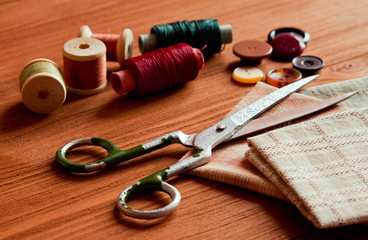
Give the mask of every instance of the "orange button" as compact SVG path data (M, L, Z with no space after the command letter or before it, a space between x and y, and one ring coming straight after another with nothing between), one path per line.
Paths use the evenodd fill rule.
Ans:
M243 83L251 84L255 83L264 79L264 74L262 70L258 68L254 67L248 67L242 66L244 67L239 67L234 70L232 74L232 78L237 81Z
M268 72L266 78L266 82L274 86L279 88L294 82L301 79L302 75L299 71L293 68L275 68L277 69L273 69Z

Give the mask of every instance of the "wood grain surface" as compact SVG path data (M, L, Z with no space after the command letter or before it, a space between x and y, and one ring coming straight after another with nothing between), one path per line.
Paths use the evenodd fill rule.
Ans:
M176 162L187 150L177 144L93 175L73 175L58 169L54 164L55 152L68 141L78 138L96 136L109 139L123 149L129 148L148 141L171 131L180 130L189 134L201 131L220 120L253 86L236 84L231 79L232 70L239 64L239 60L232 52L232 46L239 41L247 39L266 40L268 32L275 28L290 26L301 28L310 33L311 39L303 55L315 55L324 59L326 66L320 71L321 77L309 86L366 76L368 72L368 1L358 0L319 0L301 1L279 0L232 0L228 1L168 0L155 1L141 0L110 1L84 0L1 0L0 5L0 82L0 239L161 239L167 237L174 239L354 239L368 237L367 227L359 225L327 230L319 230L303 217L293 205L243 189L183 174L169 181L182 193L182 201L177 210L167 217L155 220L137 220L122 215L116 208L117 197L121 190L141 178ZM207 61L206 67L195 80L182 87L141 99L132 99L126 96L118 96L109 84L103 92L89 96L68 95L65 105L48 115L41 115L30 112L22 103L19 88L19 75L24 65L30 60L41 57L51 59L62 67L62 47L65 42L76 37L80 26L87 24L96 33L121 33L124 28L130 28L134 34L134 56L139 55L138 36L149 32L153 25L185 20L204 19L216 17L221 25L231 24L233 31L233 43ZM259 66L264 72L276 67L291 66L291 62L279 62L268 57ZM135 204L139 207L149 206L149 196L141 196ZM76 151L70 156L79 161L87 161L82 151ZM162 194L156 194L154 198L164 205L167 200ZM108 74L118 68L118 64L108 62ZM102 150L93 148L89 151L98 157L104 154Z

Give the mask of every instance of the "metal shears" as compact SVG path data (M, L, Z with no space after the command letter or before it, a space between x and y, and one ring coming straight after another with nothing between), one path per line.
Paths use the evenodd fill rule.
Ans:
M318 77L320 75L314 75L300 80L276 90L268 95L258 100L201 132L197 134L187 135L180 131L172 132L147 143L132 148L127 150L121 150L114 144L106 139L98 138L85 138L72 141L66 144L56 152L56 161L57 165L66 170L79 173L86 173L100 170L164 147L173 143L179 143L187 147L194 148L195 152L193 155L138 181L121 192L117 201L117 207L125 214L132 217L141 218L157 218L168 214L176 208L181 200L181 196L177 189L165 181L171 177L200 166L207 163L211 157L212 149L221 143L230 139L239 134L239 131L253 119L285 98L289 95ZM171 198L171 202L167 205L161 208L152 210L140 210L129 207L127 201L134 191L152 189L167 192ZM94 163L80 164L71 162L66 159L66 153L72 149L84 145L95 145L103 147L108 151L108 155L103 159Z

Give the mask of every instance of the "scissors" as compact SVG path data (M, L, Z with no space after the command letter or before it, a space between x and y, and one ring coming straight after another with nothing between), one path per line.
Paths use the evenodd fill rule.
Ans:
M137 218L144 218L148 219L162 217L172 212L178 205L181 199L181 195L177 189L165 181L171 177L203 165L209 161L211 157L212 149L221 143L230 139L235 135L254 118L284 99L289 95L315 79L320 75L314 75L305 78L276 90L268 95L256 101L212 126L197 134L187 135L180 131L176 131L165 135L147 143L132 148L127 150L121 150L109 140L94 137L78 139L65 144L56 154L56 163L62 168L69 171L79 173L86 173L100 170L164 147L174 143L179 143L183 145L195 149L194 154L189 157L138 181L121 192L117 201L117 206L120 211L129 216ZM149 189L163 191L169 194L171 198L171 202L167 206L152 210L141 210L130 207L126 202L135 192ZM84 145L95 145L103 147L108 151L108 155L103 159L96 162L84 164L75 163L71 162L66 159L66 153L72 149Z

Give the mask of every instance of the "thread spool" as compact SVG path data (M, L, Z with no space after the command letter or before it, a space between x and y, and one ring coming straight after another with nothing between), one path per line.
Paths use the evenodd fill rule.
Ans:
M122 95L128 93L134 96L142 97L164 89L180 85L188 81L194 80L204 65L204 59L200 50L192 47L185 43L181 43L169 47L156 50L124 61L123 66L123 70L112 73L110 79L112 86L116 93Z
M97 39L91 38L76 38L68 41L64 44L63 49L64 73L64 78L68 91L74 93L82 95L88 95L97 93L103 90L107 84L106 75L106 48L103 42Z
M127 59L132 57L133 53L133 34L131 30L126 28L121 34L100 34L92 33L88 25L84 25L80 27L78 37L95 38L101 41L105 44L107 50L106 53L107 61L118 61L121 66L123 61Z
M23 103L27 108L36 113L45 114L50 113L61 106L64 102L66 98L66 88L64 84L62 74L56 63L50 60L42 58L31 60L26 64L21 73L19 78L20 88Z
M145 53L156 49L170 46L182 42L187 43L193 47L201 49L206 46L206 47L202 52L206 59L215 53L221 52L222 44L231 43L232 41L232 30L231 25L220 25L216 19L204 19L206 20L176 22L162 25L157 25L151 28L150 34L142 35L139 36L139 48L141 53Z

